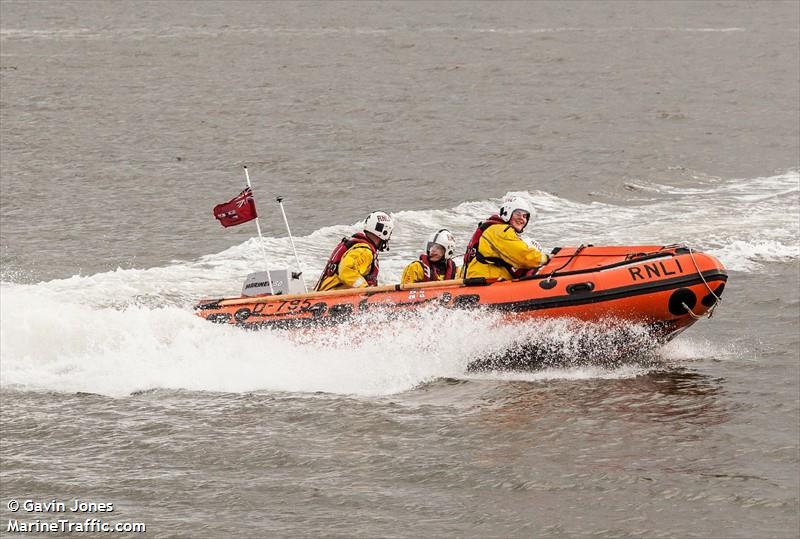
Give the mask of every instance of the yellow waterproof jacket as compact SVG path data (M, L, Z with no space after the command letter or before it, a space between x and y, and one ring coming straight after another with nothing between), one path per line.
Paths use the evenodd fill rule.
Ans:
M323 278L315 290L320 291L347 288L361 288L369 286L367 280L377 267L377 261L372 250L366 244L358 243L347 250L342 257L338 265L338 269L335 274Z
M427 275L422 261L419 259L412 262L405 268L401 278L401 284L408 284L422 282L426 282L434 280ZM446 280L448 277L446 272L441 274L436 274L436 280ZM455 278L457 272L453 263L448 262L449 266L453 268L452 278Z
M401 279L401 284L407 284L427 281L426 277L425 277L422 265L418 260L416 260L407 265L403 272Z
M462 270L462 276L468 278L477 277L494 278L508 280L514 278L508 268L501 264L497 264L481 262L479 258L499 259L512 268L525 270L535 268L543 264L547 259L547 255L532 247L519 237L514 228L507 224L495 224L488 227L483 233L478 243L477 251L480 256L475 256Z

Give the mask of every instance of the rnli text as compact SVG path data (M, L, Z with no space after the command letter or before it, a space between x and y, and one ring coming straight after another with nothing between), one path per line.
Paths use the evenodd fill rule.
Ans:
M628 268L633 281L642 280L646 280L655 277L665 277L678 274L684 272L678 259L672 259L670 260L654 262Z

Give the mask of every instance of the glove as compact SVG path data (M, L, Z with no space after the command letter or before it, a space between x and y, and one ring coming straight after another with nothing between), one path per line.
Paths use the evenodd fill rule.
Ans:
M541 266L545 266L546 265L550 262L551 258L549 255L543 253L544 260L543 261L541 265Z

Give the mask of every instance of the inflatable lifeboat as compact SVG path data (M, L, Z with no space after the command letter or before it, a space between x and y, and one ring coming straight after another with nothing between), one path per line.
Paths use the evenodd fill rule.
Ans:
M296 294L262 295L202 300L195 308L196 314L212 322L230 324L245 328L292 328L343 323L367 312L382 311L392 313L432 306L460 309L484 309L502 312L509 321L548 317L567 317L585 321L598 321L610 318L652 326L660 338L670 339L706 315L710 317L720 300L727 278L726 270L718 259L683 245L657 246L589 246L553 248L551 260L535 274L515 280L491 282L481 278L476 278Z

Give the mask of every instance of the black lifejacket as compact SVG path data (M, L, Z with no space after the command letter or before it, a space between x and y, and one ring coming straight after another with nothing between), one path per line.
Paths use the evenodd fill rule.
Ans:
M473 260L477 260L482 263L496 265L504 268L513 274L515 269L504 260L498 257L484 257L478 250L479 241L486 229L493 225L500 224L510 225L498 215L495 214L485 221L480 223L467 246L464 256L463 276L467 278L467 273L469 265Z
M430 262L428 255L424 254L420 256L418 262L421 264L426 281L439 281L440 274L436 267L441 267L442 263L436 263ZM455 278L456 274L456 265L451 258L450 260L445 261L445 271L443 275L443 280L450 280Z
M322 274L319 279L315 287L315 290L319 288L325 279L337 274L341 260L346 252L355 245L364 244L372 251L373 257L373 261L368 273L364 278L369 286L377 286L377 280L379 269L377 249L364 233L359 232L355 234L350 238L343 238L333 251L328 260Z

